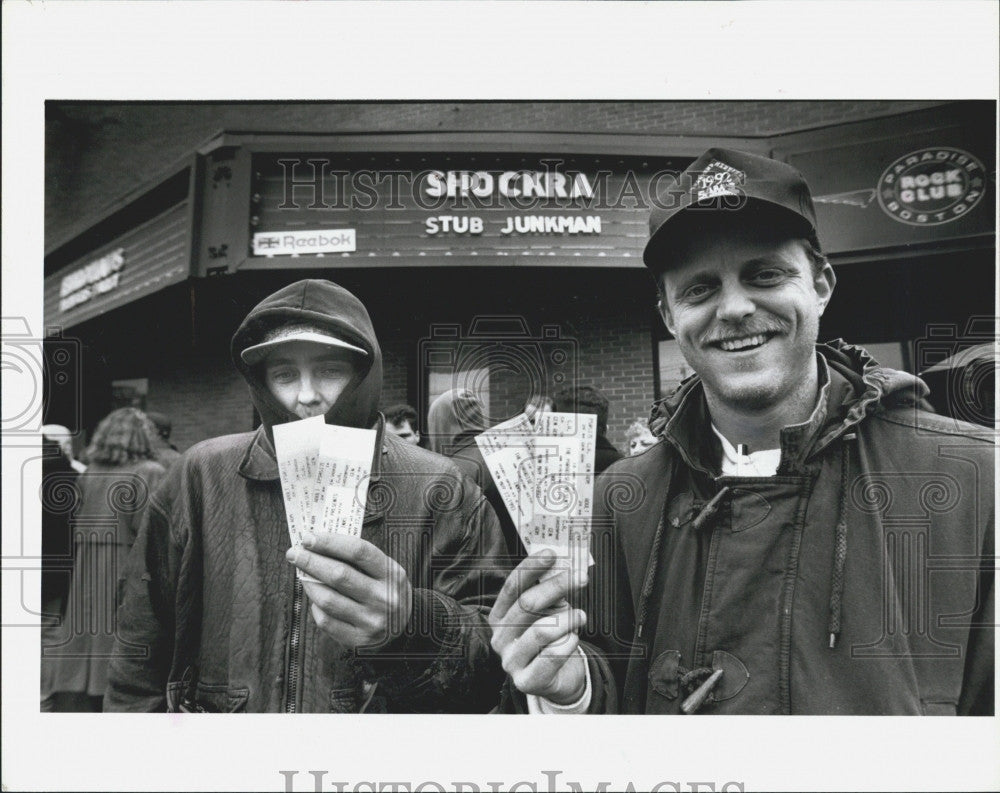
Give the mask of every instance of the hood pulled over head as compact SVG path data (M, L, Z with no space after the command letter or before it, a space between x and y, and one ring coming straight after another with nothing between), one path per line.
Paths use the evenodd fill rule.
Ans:
M458 436L468 432L479 433L486 429L483 405L481 401L471 390L459 388L447 391L436 398L431 404L428 411L429 442L432 450L443 454L448 452Z
M280 336L278 328L310 328L343 341L345 348L356 348L365 352L356 354L357 374L325 415L326 423L367 429L375 424L382 383L382 362L381 353L369 315L362 302L345 289L327 280L308 279L298 281L271 294L252 309L234 334L231 344L231 358L249 386L251 398L270 437L272 425L296 420L300 417L282 406L269 391L263 379L263 363L254 355L247 355L254 363L244 361L243 351Z

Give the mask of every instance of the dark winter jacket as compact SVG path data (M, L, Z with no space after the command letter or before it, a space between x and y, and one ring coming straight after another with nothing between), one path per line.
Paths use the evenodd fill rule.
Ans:
M119 642L105 705L107 710L144 711L193 709L265 712L349 712L382 710L408 712L485 712L496 704L503 675L491 653L485 617L508 571L495 560L505 552L495 515L478 488L447 459L399 441L387 432L376 409L381 385L381 355L367 312L352 295L326 281L301 281L277 292L254 309L232 339L233 359L249 384L252 399L265 423L255 432L212 439L188 449L154 495L129 564L118 624ZM378 434L362 535L402 565L414 589L411 621L402 637L371 652L341 653L313 620L294 569L283 557L290 544L271 432L274 423L293 420L240 358L240 351L259 341L270 327L291 322L316 324L368 351L367 365L325 417L328 423L377 428Z
M993 442L983 429L926 413L915 406L927 391L922 382L907 374L880 367L862 350L839 341L818 347L827 376L819 409L809 422L782 430L782 459L776 477L738 478L720 475L721 447L711 428L701 382L693 377L654 409L651 427L665 441L616 464L599 481L595 497L594 554L597 560L585 604L600 654L590 652L595 686L590 712L673 713L719 669L723 672L697 712L729 714L993 714L993 589L994 487Z
M41 539L42 559L41 590L43 607L56 608L63 614L73 566L73 534L71 516L78 504L79 496L77 481L79 475L74 469L57 442L44 438L42 442L43 453L42 464L42 498Z
M473 430L462 433L455 438L452 445L446 453L465 475L469 476L483 491L485 496L495 511L504 536L508 555L513 567L526 556L526 551L515 524L504 502L497 486L475 441L478 432Z
M598 434L596 438L595 447L595 475L601 474L611 465L621 459L623 455L607 438L604 434Z

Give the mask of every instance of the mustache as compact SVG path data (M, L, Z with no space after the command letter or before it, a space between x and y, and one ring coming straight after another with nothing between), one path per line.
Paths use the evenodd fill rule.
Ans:
M712 344L746 338L758 335L770 335L784 333L787 329L784 323L773 321L763 322L755 321L738 326L710 330L701 340L702 344Z

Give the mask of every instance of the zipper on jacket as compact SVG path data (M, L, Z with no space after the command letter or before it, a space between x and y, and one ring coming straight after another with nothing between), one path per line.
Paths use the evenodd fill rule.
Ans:
M288 661L286 672L286 692L285 713L297 713L297 702L300 685L302 633L303 621L302 617L303 599L303 586L296 575L293 584L292 621L289 638Z

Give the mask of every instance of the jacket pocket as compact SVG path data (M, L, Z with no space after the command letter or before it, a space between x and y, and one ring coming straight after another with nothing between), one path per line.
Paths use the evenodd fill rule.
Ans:
M374 684L365 684L361 690L354 687L332 688L329 695L329 704L330 712L337 713L386 713L386 700L380 693L378 683Z
M651 688L658 694L666 699L673 700L677 698L679 690L679 676L680 655L679 651L671 651L667 650L656 657L650 668L648 677Z
M230 713L246 712L247 703L249 695L249 689L245 687L232 687L222 684L210 684L198 683L196 687L196 701L206 712Z

